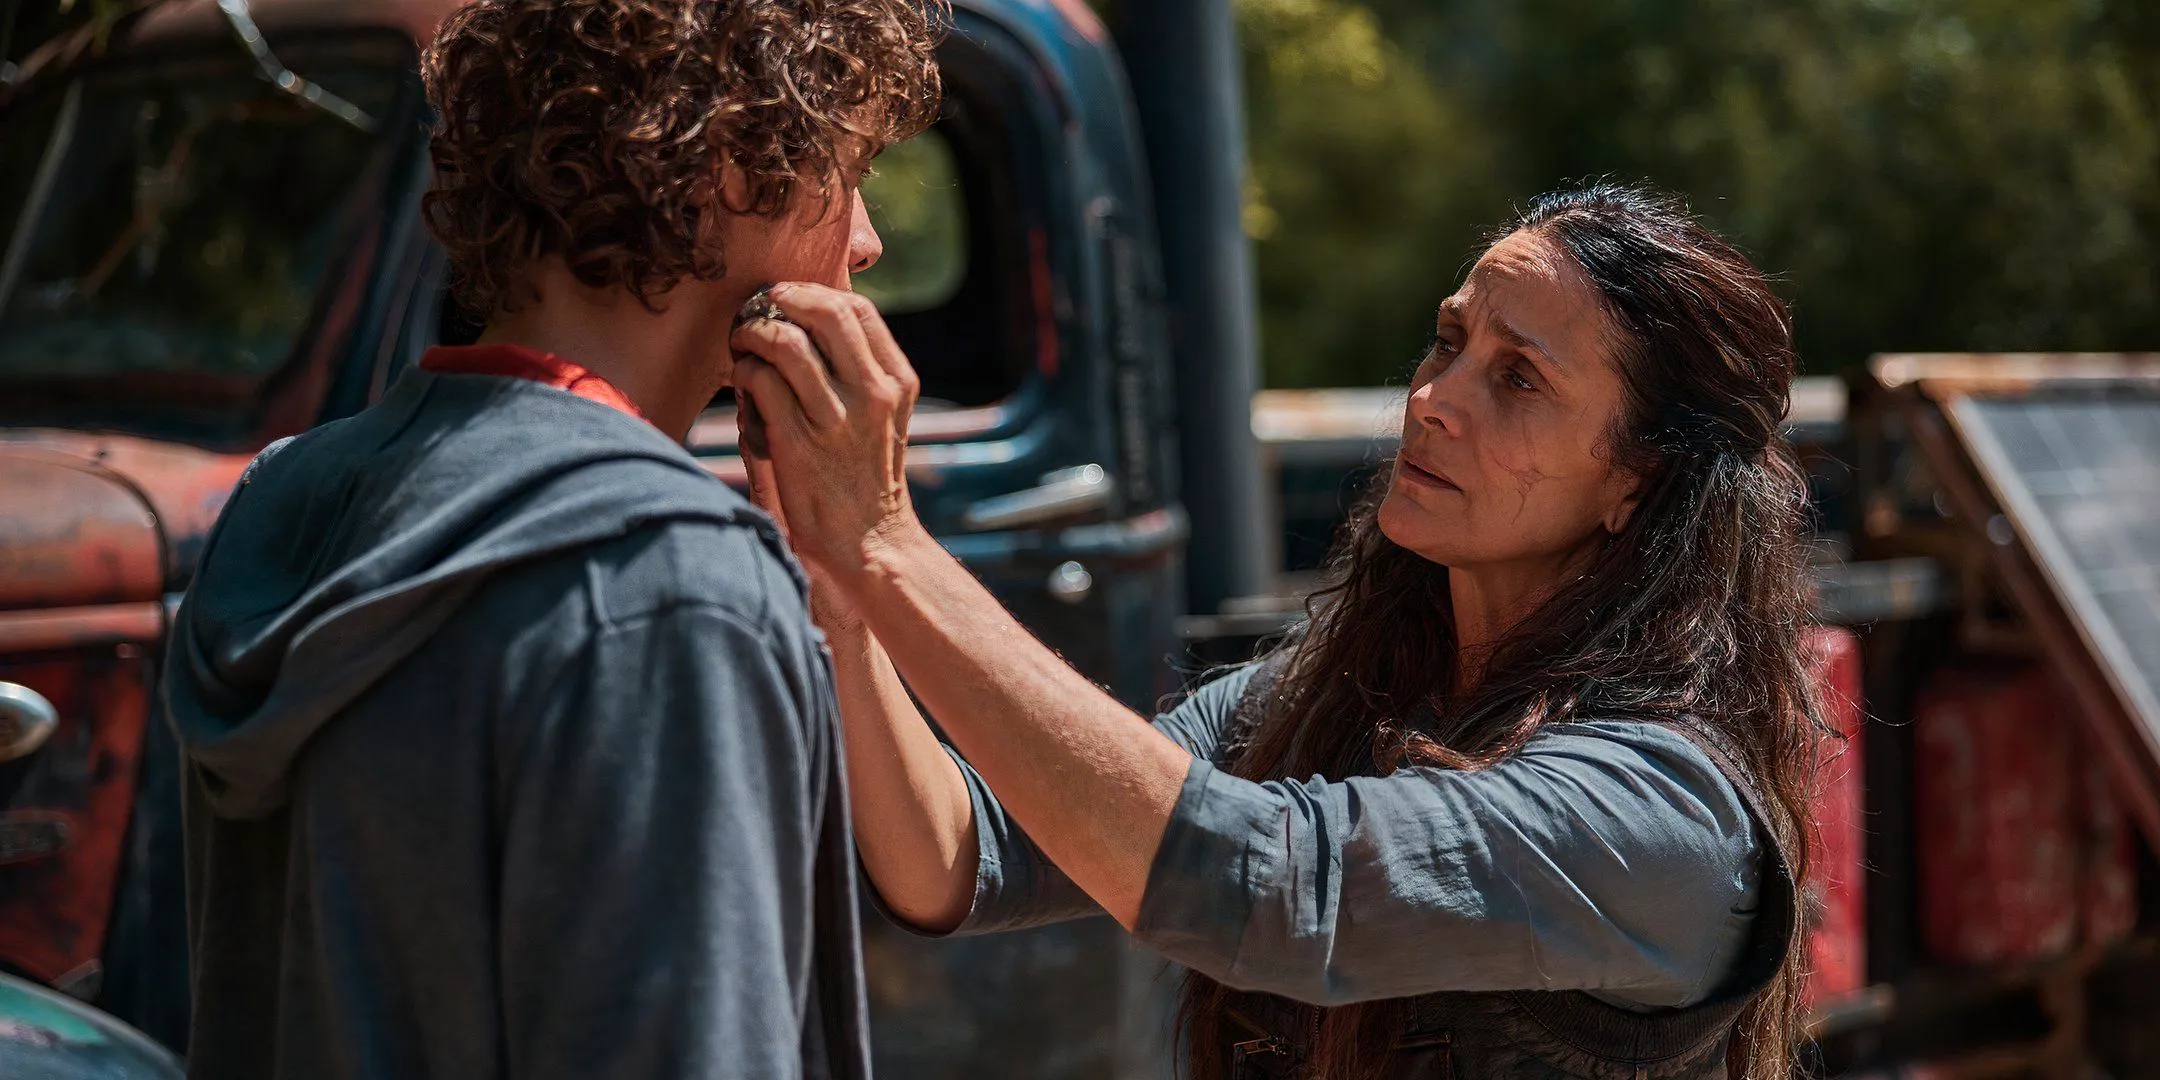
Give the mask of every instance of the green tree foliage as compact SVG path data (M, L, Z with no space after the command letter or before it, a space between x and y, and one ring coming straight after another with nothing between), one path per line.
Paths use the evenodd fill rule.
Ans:
M1811 371L1835 370L1883 350L2117 349L2160 346L2160 281L2151 250L2160 230L2160 7L2136 0L1239 0L1250 105L1251 180L1247 220L1257 248L1268 382L1280 386L1399 380L1419 351L1434 302L1453 286L1482 230L1533 193L1588 176L1642 179L1676 190L1784 281Z
M21 60L38 47L61 33L86 25L98 32L104 31L135 6L133 0L0 0L0 76L8 71L7 64Z
M1370 8L1340 0L1239 0L1248 96L1249 169L1244 218L1255 247L1266 374L1270 385L1334 385L1375 382L1404 375L1414 363L1431 324L1433 306L1445 295L1485 223L1506 206L1507 185L1489 172L1496 132L1447 99L1417 63L1386 37Z
M863 193L873 224L884 241L883 257L869 271L855 276L853 287L873 299L889 315L927 310L948 301L961 287L967 268L966 206L953 150L942 134L933 130L884 150L864 184Z

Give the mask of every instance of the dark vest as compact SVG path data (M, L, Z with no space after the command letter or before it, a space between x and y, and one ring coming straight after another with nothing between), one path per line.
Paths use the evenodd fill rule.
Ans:
M1759 908L1747 948L1723 988L1706 1001L1687 1008L1640 1013L1616 1007L1580 991L1444 992L1407 999L1405 1021L1385 1075L1390 1080L1719 1080L1727 1076L1727 1059L1736 1023L1747 1006L1775 978L1789 947L1796 920L1796 891L1788 863L1776 844L1757 786L1712 730L1678 722L1666 724L1701 748L1746 802L1764 855ZM1317 1008L1268 994L1233 993L1226 1019L1228 1080L1308 1080L1321 1014ZM1254 673L1238 705L1221 757L1232 761L1259 727L1276 681L1275 663Z

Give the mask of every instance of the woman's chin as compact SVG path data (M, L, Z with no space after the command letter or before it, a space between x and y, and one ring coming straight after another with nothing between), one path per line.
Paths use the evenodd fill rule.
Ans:
M1440 520L1441 516L1430 509L1418 505L1398 491L1391 491L1378 508L1375 522L1381 534L1394 544L1442 565L1448 564L1449 538L1460 536L1461 523Z

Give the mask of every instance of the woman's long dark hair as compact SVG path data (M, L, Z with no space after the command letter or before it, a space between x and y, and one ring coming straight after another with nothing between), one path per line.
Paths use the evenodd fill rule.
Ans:
M1351 515L1332 557L1333 584L1311 599L1309 631L1283 647L1290 655L1265 721L1230 768L1248 779L1383 773L1409 765L1480 769L1516 753L1542 725L1572 718L1667 718L1715 727L1763 797L1773 838L1798 880L1809 863L1808 811L1818 725L1799 646L1810 611L1803 544L1807 496L1802 473L1781 432L1796 364L1787 309L1755 266L1669 198L1639 188L1602 184L1540 197L1495 237L1532 232L1571 256L1598 290L1622 342L1623 414L1607 441L1615 463L1643 477L1643 497L1625 528L1491 651L1474 686L1459 686L1447 569L1389 542L1375 522L1386 481ZM1399 1005L1376 1001L1325 1010L1313 1061L1328 1080L1378 1077L1399 1027ZM1796 931L1783 970L1743 1017L1740 1035L1748 1080L1785 1075L1797 1031L1804 946ZM1227 988L1196 974L1188 979L1180 1022L1190 1076L1206 1080L1225 1075Z

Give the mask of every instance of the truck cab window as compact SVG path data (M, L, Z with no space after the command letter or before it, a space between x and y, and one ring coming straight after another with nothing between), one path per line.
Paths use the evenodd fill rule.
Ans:
M1047 268L1029 244L1039 242L1039 186L1016 144L1028 120L1012 103L1012 87L997 82L981 59L950 54L946 59L945 110L936 125L912 139L886 148L862 190L885 249L878 264L852 281L856 289L876 301L923 382L918 412L953 412L998 405L1020 390L1038 366ZM723 391L692 439L702 449L725 449L733 443L732 392ZM957 38L946 45L947 53L960 54L979 46Z
M880 156L862 191L872 219L885 245L880 263L854 278L854 289L874 300L889 318L934 309L952 300L965 280L967 269L966 198L960 184L952 146L942 133L933 130L891 147Z
M307 333L328 280L354 229L356 204L380 186L372 168L385 142L269 86L237 50L223 48L161 64L95 71L69 84L35 92L0 125L0 384L35 387L43 398L151 396L161 387L195 402L244 409L260 383L283 366ZM382 115L392 114L406 81L399 67L358 58L348 48L294 50L341 93Z

